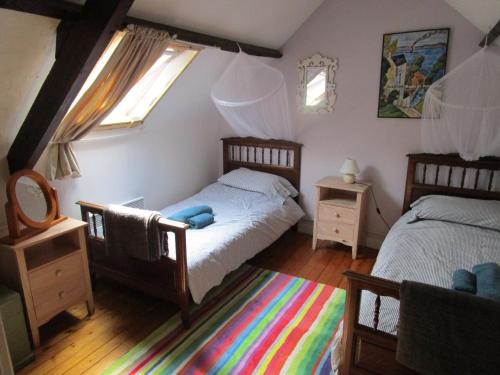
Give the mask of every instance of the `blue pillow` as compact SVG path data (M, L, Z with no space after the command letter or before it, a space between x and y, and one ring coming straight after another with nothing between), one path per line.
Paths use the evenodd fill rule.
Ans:
M179 211L172 215L166 218L170 220L182 222L188 224L188 219L194 216L199 215L204 213L213 214L213 212L212 208L206 205L201 205L197 206L189 207Z
M473 267L472 271L476 276L477 283L476 286L477 291L476 294L482 297L498 300L500 300L500 266L496 263L484 263Z
M211 214L207 213L203 213L192 217L188 219L188 223L192 229L201 229L213 223L214 221L214 216Z
M475 274L463 269L458 269L453 273L452 278L453 283L452 288L456 290L474 294L476 293L476 278Z

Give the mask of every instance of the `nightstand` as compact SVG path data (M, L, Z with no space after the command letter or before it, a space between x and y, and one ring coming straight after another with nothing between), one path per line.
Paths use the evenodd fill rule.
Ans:
M352 258L356 259L358 246L366 213L367 194L371 184L346 184L341 177L326 177L315 183L316 191L316 208L314 224L313 241L312 248L316 250L317 240L329 240L345 244L352 247Z
M94 313L94 306L89 273L85 236L86 223L72 218L68 218L43 232L13 245L0 244L0 282L12 289L22 293L28 318L33 344L36 349L40 344L39 333L39 327L61 312L74 305L81 303L86 303L89 315Z

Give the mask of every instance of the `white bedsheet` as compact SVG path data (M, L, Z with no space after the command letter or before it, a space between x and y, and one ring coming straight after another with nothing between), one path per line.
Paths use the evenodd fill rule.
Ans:
M471 270L474 265L489 262L495 262L500 263L500 232L472 226L435 220L424 220L408 224L413 215L410 210L396 222L389 232L382 245L373 268L371 275L399 282L409 280L439 286L445 288L451 288L453 271L460 268ZM381 303L378 329L396 336L399 316L399 301L389 297L381 297ZM373 321L376 295L370 292L362 291L360 311L358 322L366 326L373 327ZM332 349L332 367L337 370L339 365L341 349L340 340L335 340Z
M304 212L296 202L289 198L282 204L270 198L263 194L230 187L219 183L215 183L208 186L196 195L161 210L162 215L166 217L184 208L196 205L206 204L213 208L216 222L202 229L188 229L187 234L187 258L189 286L193 300L199 304L208 291L221 283L225 275L239 267L242 263L251 258L274 242L287 230L296 223L304 216ZM174 236L169 235L169 256L175 259L175 243Z
M500 232L473 226L434 220L424 220L413 223L408 223L412 215L411 211L401 217L391 229L380 250L371 275L399 282L406 280L415 281L451 289L452 281L452 274L456 269L463 268L470 271L474 265L489 262L495 262L500 263ZM399 301L388 297L382 297L380 314L379 329L392 334L396 334L396 328L399 315ZM369 292L363 292L362 296L359 322L372 327L375 295Z

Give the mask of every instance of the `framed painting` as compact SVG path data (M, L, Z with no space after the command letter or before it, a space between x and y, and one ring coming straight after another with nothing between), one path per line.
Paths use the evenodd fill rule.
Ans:
M412 118L417 119L421 118L424 98L427 90L430 85L445 75L447 58L450 28L426 30L384 34L383 41L378 109L378 118Z

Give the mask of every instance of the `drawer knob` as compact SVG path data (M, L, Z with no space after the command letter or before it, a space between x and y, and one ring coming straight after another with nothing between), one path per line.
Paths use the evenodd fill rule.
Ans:
M339 230L337 228L333 231L338 234L339 232Z
M63 271L59 269L58 268L55 272L55 276L58 277L62 275Z
M340 218L340 214L338 212L336 215L337 218Z
M59 299L63 299L65 294L65 292L64 291L60 291L58 295L59 297Z

